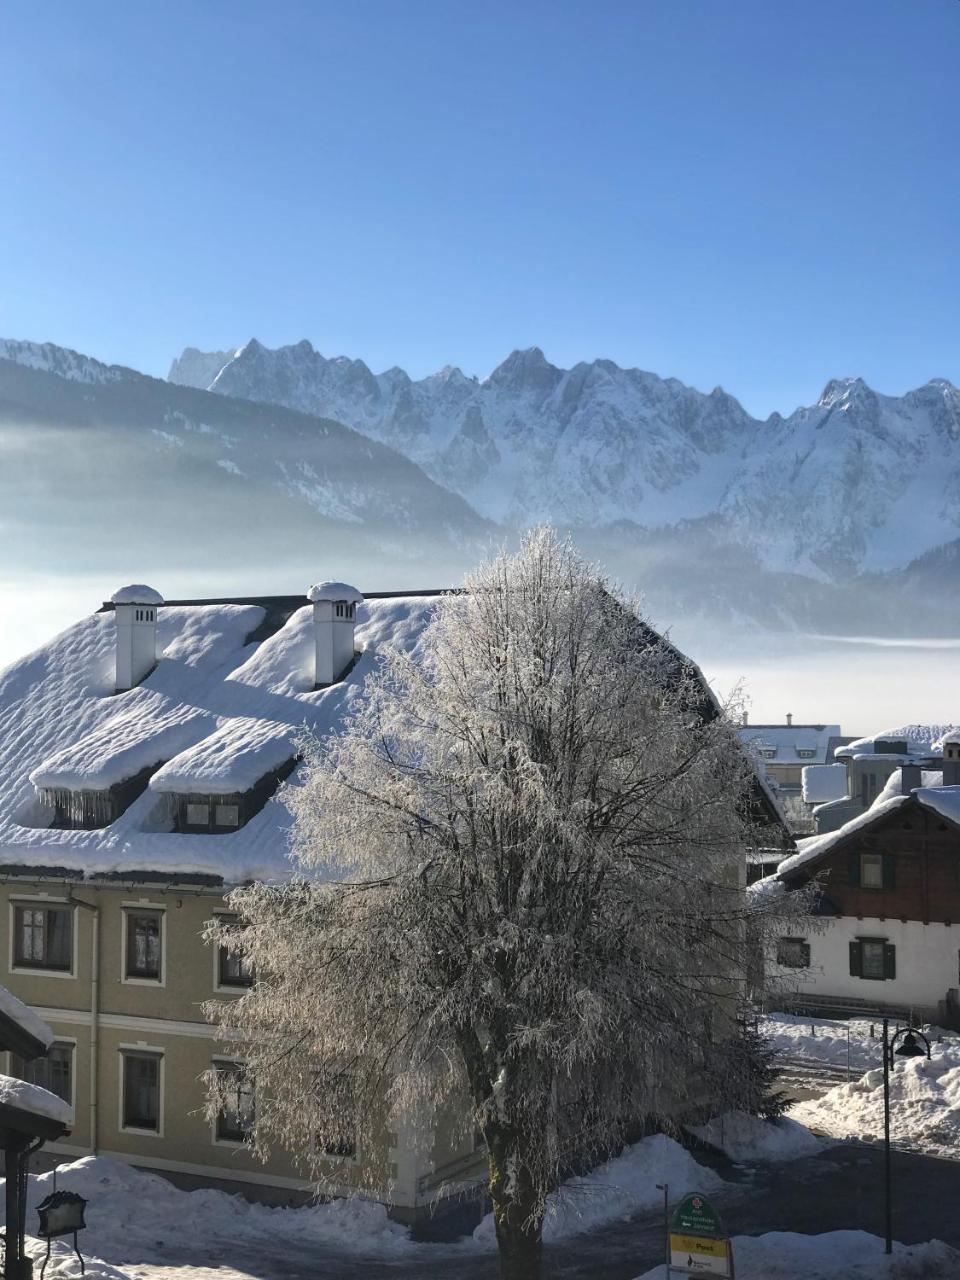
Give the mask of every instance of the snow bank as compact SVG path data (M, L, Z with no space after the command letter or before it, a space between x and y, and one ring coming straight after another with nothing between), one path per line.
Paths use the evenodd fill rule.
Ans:
M960 1062L951 1055L930 1060L921 1058L899 1061L891 1076L891 1139L899 1144L954 1158L960 1148ZM797 1103L790 1110L790 1116L805 1125L817 1128L837 1137L861 1137L882 1139L884 1130L883 1105L883 1070L879 1067L866 1073L858 1080L838 1086L817 1099Z
M696 1137L722 1151L733 1160L770 1162L794 1159L815 1154L821 1149L821 1142L803 1125L788 1117L768 1121L741 1111L732 1111L713 1118L707 1124L688 1130Z
M73 1108L61 1098L44 1088L20 1079L0 1074L0 1104L16 1107L25 1112L61 1123L67 1126L72 1126L74 1119Z
M883 1064L880 1034L881 1024L879 1018L843 1020L811 1017L775 1012L760 1020L760 1031L776 1049L788 1055L819 1063L846 1067L849 1047L849 1066L858 1074ZM925 1026L924 1030L932 1040L931 1049L934 1060L947 1059L960 1067L960 1035Z
M886 1257L882 1239L862 1231L835 1231L816 1236L789 1232L774 1232L756 1237L737 1236L732 1239L737 1280L954 1280L960 1273L960 1253L938 1240L908 1247L895 1241L893 1255ZM643 1274L636 1280L666 1280L666 1266L661 1265Z
M0 985L0 1011L8 1018L39 1042L49 1048L54 1039L53 1031L35 1012L4 987Z
M414 1248L407 1228L390 1220L383 1204L357 1199L340 1200L297 1208L275 1207L247 1202L243 1197L212 1189L182 1191L163 1179L108 1157L88 1157L60 1166L56 1172L56 1189L74 1191L88 1200L85 1216L88 1228L80 1237L86 1249L124 1265L126 1260L149 1258L162 1266L164 1242L196 1241L198 1262L202 1264L204 1241L216 1235L267 1242L272 1238L285 1253L293 1241L306 1259L312 1249L326 1245L392 1256ZM35 1206L54 1189L52 1172L28 1179L28 1221L35 1221Z
M554 1242L640 1210L662 1205L663 1193L657 1189L657 1183L669 1183L671 1201L695 1190L705 1191L725 1186L719 1175L697 1163L683 1147L665 1135L657 1134L626 1148L623 1153L584 1176L571 1178L548 1197L543 1237L546 1242ZM495 1239L494 1215L488 1214L473 1233L475 1242L491 1246Z

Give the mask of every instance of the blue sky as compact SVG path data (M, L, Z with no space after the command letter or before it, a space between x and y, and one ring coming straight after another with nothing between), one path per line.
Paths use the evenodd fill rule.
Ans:
M270 346L309 337L323 353L359 355L377 370L397 363L419 376L450 362L483 376L514 347L538 344L559 365L601 355L710 388L719 382L759 415L813 400L829 377L859 373L880 390L897 393L939 375L960 383L960 92L960 1L946 0L640 0L615 2L296 2L4 0L0 44L0 335L53 341L160 375L185 344L219 348L256 336Z

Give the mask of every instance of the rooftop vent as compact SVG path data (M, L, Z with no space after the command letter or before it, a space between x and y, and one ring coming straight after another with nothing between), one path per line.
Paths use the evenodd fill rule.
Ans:
M315 687L320 688L333 683L341 678L353 662L356 606L363 601L363 596L356 588L345 583L325 581L313 585L306 595L313 605L315 638Z
M156 629L157 607L163 604L163 597L152 588L144 584L132 584L117 590L110 599L115 607L117 646L116 655L116 691L121 692L134 688L153 670L157 661Z

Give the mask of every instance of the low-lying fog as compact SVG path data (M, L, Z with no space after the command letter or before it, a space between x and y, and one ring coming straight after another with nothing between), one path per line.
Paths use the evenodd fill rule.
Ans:
M783 722L786 712L792 713L795 723L840 723L845 733L860 734L912 721L944 723L960 721L960 639L887 640L881 637L836 638L831 636L722 631L717 627L679 622L672 627L672 639L697 662L721 698L742 683L751 722ZM47 640L84 615L94 611L119 583L91 577L70 577L61 582L51 577L21 581L0 579L0 669ZM174 585L178 597L253 593L251 583L241 574L221 578L213 591L209 581L178 574ZM284 573L284 582L269 587L275 592L304 590L308 579ZM162 572L146 578L163 589Z

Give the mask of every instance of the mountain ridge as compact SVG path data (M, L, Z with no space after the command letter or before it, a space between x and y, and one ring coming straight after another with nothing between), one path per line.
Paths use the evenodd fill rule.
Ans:
M598 359L563 369L550 363L539 346L513 351L484 379L469 377L452 365L416 381L396 367L376 375L361 359L322 356L307 340L271 350L253 338L226 359L209 386L213 391L326 414L397 448L492 521L511 528L541 520L596 528L626 519L648 530L709 518L725 536L756 551L767 567L841 580L854 573L897 568L960 532L960 393L947 379L935 378L901 396L883 395L857 377L829 379L815 404L755 419L722 386L705 393L672 378ZM182 357L170 368L173 379L188 377Z

